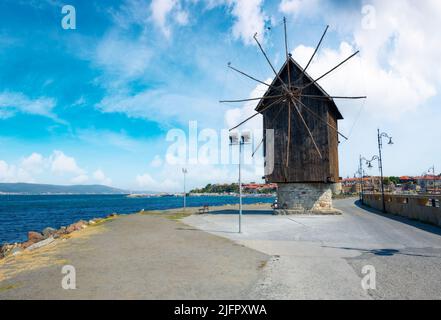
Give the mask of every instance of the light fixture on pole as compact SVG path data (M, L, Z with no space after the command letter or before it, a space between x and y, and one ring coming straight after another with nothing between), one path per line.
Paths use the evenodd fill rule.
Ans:
M184 176L184 190L183 199L184 211L186 211L186 175L188 172L187 168L182 168L182 172Z
M363 180L364 176L363 172L363 161L367 161L365 162L368 163L368 159L365 158L360 155L359 162L359 167L358 172L360 180L360 198L361 204L364 204L364 202L363 195L364 197L363 190ZM370 169L372 166L373 165L370 165ZM369 164L368 167L369 169Z
M240 136L237 132L230 132L229 138L231 146L235 145L239 145L239 166L238 164L239 172L239 233L243 232L242 231L242 180L241 173L242 151L242 146L246 144L250 144L251 138L251 134L247 131L243 131Z
M381 149L382 151L382 138L388 138L389 140L388 145L393 145L392 137L388 135L388 134L384 132L380 134L380 130L378 128L377 131L378 144L379 152L379 166L381 178L381 183L382 203L382 212L386 212L385 204L384 191L383 173L382 154Z

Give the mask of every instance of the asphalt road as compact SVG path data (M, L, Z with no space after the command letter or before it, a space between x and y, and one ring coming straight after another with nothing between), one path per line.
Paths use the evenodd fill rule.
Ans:
M441 229L421 223L390 215L383 215L357 206L354 199L336 200L334 205L344 213L340 216L266 216L247 215L243 217L243 234L237 234L237 216L219 214L187 217L184 222L198 228L233 240L248 247L273 256L265 269L266 273L249 298L278 299L441 299ZM367 274L362 274L363 267L368 265L375 267L376 289L362 289L361 280Z

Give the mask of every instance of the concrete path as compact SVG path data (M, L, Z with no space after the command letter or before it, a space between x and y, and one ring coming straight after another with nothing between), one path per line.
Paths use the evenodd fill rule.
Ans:
M227 239L191 229L181 223L157 216L135 214L115 219L100 226L94 226L81 231L72 238L34 253L11 257L0 263L0 280L0 300L5 299L247 299L256 282L263 276L263 268L270 257L266 254L241 246ZM62 290L61 281L64 276L61 272L63 265L73 265L76 271L76 290Z
M441 299L441 229L405 219L387 215L381 215L356 206L355 199L336 200L334 205L345 213L340 216L298 216L244 215L243 220L243 234L237 234L237 215L224 214L192 216L185 218L184 222L197 228L232 240L238 243L272 256L265 270L265 275L256 286L249 298L280 299ZM361 285L362 268L367 265L374 266L376 273L376 290L364 290Z

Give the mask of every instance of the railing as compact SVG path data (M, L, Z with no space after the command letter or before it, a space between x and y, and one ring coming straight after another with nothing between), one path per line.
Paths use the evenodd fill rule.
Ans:
M433 224L441 226L441 195L405 195L385 194L385 203L386 211L390 213ZM371 193L369 194L363 194L363 203L378 210L382 210L382 203L381 194Z

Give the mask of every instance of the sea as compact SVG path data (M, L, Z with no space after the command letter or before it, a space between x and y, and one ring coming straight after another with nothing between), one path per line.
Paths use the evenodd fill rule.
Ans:
M28 231L42 231L45 227L59 228L81 220L87 220L104 217L112 213L125 214L135 213L143 210L163 210L183 207L183 197L172 196L160 197L129 198L125 195L0 195L0 244L26 241ZM187 207L197 207L205 205L215 206L238 203L239 198L234 196L189 196L186 200ZM275 199L271 197L253 197L243 196L243 204L266 203L272 203Z

